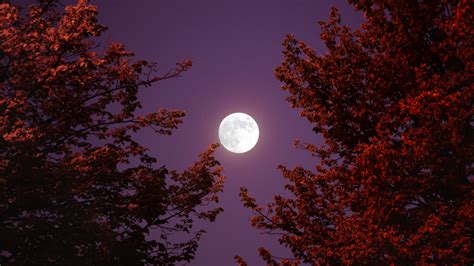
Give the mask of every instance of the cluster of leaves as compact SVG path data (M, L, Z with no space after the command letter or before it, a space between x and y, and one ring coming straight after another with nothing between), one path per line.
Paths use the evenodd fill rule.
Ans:
M133 133L142 128L151 128L160 134L170 134L180 123L184 113L176 110L162 110L141 116L136 114L142 105L136 96L140 88L147 87L160 80L175 77L192 66L189 61L178 64L175 70L161 76L155 76L156 65L146 61L131 61L132 53L126 50L122 44L112 43L102 52L96 52L98 45L96 39L106 28L97 22L97 8L83 0L60 11L57 2L50 0L31 6L25 15L18 8L8 3L0 4L0 262L27 265L61 264L66 265L140 265L144 264L163 265L192 260L202 231L192 230L193 221L197 218L213 221L222 208L205 208L208 203L217 202L217 193L222 190L221 167L212 154L218 145L211 145L190 168L182 172L154 166L157 162L133 137ZM178 241L169 236L182 233Z
M297 146L307 150L319 159L315 171L298 167L291 169L280 167L284 176L290 182L286 187L294 197L276 196L273 203L259 207L244 187L241 192L242 202L257 214L252 221L253 226L268 233L280 235L279 242L290 248L295 258L278 259L264 249L259 253L269 265L295 265L301 262L315 264L371 264L376 265L392 263L403 265L413 263L470 264L474 262L473 253L474 186L472 182L474 149L473 109L474 31L472 25L474 13L472 2L465 0L405 1L377 0L368 1L351 0L351 4L364 13L366 20L359 29L354 31L340 24L341 19L336 9L332 10L329 21L321 22L321 38L329 49L327 54L319 55L304 43L289 35L285 42L284 61L276 70L276 78L284 83L283 89L289 92L288 100L294 108L301 108L301 115L314 124L314 132L323 135L325 144L320 146L296 142Z

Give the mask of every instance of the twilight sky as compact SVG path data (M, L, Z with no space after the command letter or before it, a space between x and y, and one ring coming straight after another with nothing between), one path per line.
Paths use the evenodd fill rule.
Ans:
M209 144L218 142L217 130L220 122L226 115L235 112L249 113L257 122L260 129L260 139L254 149L244 154L233 154L221 147L215 155L222 164L227 178L220 204L225 210L214 223L198 223L198 229L205 228L208 233L202 238L195 260L189 265L234 265L233 258L237 253L251 265L263 265L256 250L261 246L266 246L274 255L285 256L290 252L278 244L277 239L261 234L250 226L249 219L253 214L243 207L238 196L240 186L246 186L261 204L267 202L275 195L283 193L284 180L276 168L279 163L289 167L300 165L311 167L314 161L307 153L293 147L294 139L320 144L322 139L313 133L310 124L285 102L286 93L281 90L279 82L274 78L273 70L282 60L282 41L289 32L309 44L319 52L325 53L325 49L319 38L319 28L317 21L328 18L330 6L336 6L341 10L344 24L355 26L362 21L361 15L353 13L353 8L344 1L274 0L246 0L234 1L212 0L191 1L177 0L132 0L97 1L93 4L99 5L100 22L110 27L104 36L104 40L121 42L140 59L158 62L160 71L164 72L173 67L175 63L187 59L193 60L193 67L180 78L158 82L151 88L143 90L140 96L146 112L153 111L161 107L185 110L187 114L183 123L172 136L158 136L151 131L141 131L137 139L150 149L150 153L156 156L161 164L180 170L190 165Z

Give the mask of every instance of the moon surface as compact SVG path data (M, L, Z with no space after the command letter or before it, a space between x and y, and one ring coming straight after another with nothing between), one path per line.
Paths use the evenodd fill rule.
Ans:
M234 153L244 153L252 149L256 144L258 140L259 136L259 130L258 126L256 122L250 115L243 113L232 113L224 118L220 124L218 131L220 143L228 150Z

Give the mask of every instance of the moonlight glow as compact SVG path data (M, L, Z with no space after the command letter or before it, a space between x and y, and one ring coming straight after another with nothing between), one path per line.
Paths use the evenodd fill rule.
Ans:
M223 146L228 150L235 153L244 153L252 149L256 144L258 140L259 136L259 129L257 124L255 120L250 116L244 113L233 113L224 118L220 124L218 132L220 141Z

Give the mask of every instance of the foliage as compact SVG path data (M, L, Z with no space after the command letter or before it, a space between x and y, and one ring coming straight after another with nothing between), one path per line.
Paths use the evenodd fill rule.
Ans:
M31 6L27 14L22 15L18 8L6 3L0 4L0 219L0 262L23 265L113 265L172 264L193 259L199 238L205 232L192 229L193 221L197 218L213 221L222 208L209 209L204 206L217 201L216 193L222 190L221 168L212 155L217 145L211 145L188 170L181 172L155 166L158 160L147 154L147 149L134 140L133 133L143 128L151 128L159 134L169 135L181 122L183 111L161 109L154 113L138 115L141 104L137 97L138 90L164 79L176 77L192 65L189 61L178 64L176 69L162 76L155 76L156 65L147 61L130 59L134 55L118 43L111 43L103 53L98 52L97 38L106 28L97 22L97 8L83 0L60 11L56 2L51 0Z
M473 235L474 202L472 181L474 148L473 113L473 11L472 2L463 0L412 1L352 0L351 4L364 13L366 21L357 31L343 25L337 10L333 8L329 20L320 24L322 28L321 38L327 47L329 53L319 55L303 42L289 35L284 43L284 61L276 70L276 78L284 83L282 88L290 93L288 100L293 108L301 109L301 116L307 118L314 126L314 132L322 135L326 141L321 147L296 141L297 146L307 150L319 159L315 171L298 167L291 169L280 166L283 175L290 183L285 187L292 193L292 197L275 196L274 201L266 206L258 206L244 187L241 191L243 204L257 214L251 221L254 227L271 234L279 234L280 243L290 248L295 260L280 260L261 248L261 256L270 265L294 263L329 264L445 264L474 264Z

